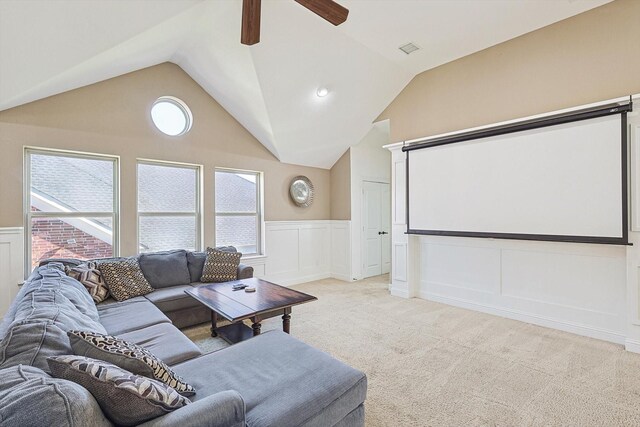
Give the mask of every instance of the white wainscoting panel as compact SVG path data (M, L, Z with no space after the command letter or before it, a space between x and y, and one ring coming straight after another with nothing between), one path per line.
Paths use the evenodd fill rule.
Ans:
M626 336L626 247L563 243L473 239L449 237L420 236L420 297L515 319L623 344Z
M345 281L352 281L351 268L351 222L346 220L331 220L331 247L330 251L331 269L330 268L331 277Z
M330 263L329 254L330 248L331 224L315 224L310 226L301 227L299 231L299 249L300 271L304 276L320 274L330 272Z
M439 287L444 286L466 291L493 294L500 293L500 249L467 246L451 245L435 243L422 244L423 266L429 266L424 269L424 281Z
M331 277L331 252L332 220L316 220L314 221L270 221L265 223L266 258L264 275L264 279L286 286Z
M19 290L18 284L24 281L24 257L23 248L24 244L23 233L23 228L19 227L14 227L10 228L0 228L0 317L4 316L11 303Z
M255 256L253 257L245 258L243 257L240 262L243 264L251 266L254 270L253 277L264 279L266 275L266 256Z
M265 271L266 276L274 279L279 277L294 276L298 274L300 270L300 224L292 223L266 223L265 240L266 254L268 261Z

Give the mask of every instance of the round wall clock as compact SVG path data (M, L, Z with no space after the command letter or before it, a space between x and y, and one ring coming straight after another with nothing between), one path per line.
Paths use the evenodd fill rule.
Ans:
M313 185L307 177L303 176L297 176L291 181L289 193L291 197L295 204L301 207L308 207L313 203L314 189Z

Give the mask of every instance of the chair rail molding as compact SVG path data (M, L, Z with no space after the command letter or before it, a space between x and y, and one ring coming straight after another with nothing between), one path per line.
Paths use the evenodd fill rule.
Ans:
M19 291L19 286L24 280L24 232L22 227L6 227L0 229L0 317L4 316L11 303Z

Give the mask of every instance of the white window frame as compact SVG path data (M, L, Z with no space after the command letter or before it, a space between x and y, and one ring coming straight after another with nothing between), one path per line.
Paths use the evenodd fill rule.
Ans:
M215 191L216 187L215 178L215 172L233 173L240 174L256 174L256 212L218 212L217 208L214 203L214 240L217 246L217 216L256 216L256 243L257 253L243 253L243 258L259 257L264 255L264 221L263 217L264 207L263 201L264 187L264 176L263 172L250 170L235 169L216 167L214 173L214 201L215 203Z
M165 136L173 137L177 137L182 136L189 132L193 124L193 116L191 111L187 104L182 100L176 97L172 96L161 96L153 104L150 112L150 116L155 128ZM183 129L180 133L174 135L166 132L162 130L156 122L154 118L152 113L153 109L156 105L162 103L168 103L173 105L179 109L182 113L185 119L185 125Z
M32 250L32 218L112 218L112 256L117 257L120 253L120 168L120 157L118 156L84 152L36 147L24 147L24 170L23 203L25 231L24 235L25 253L25 278L31 274ZM94 160L111 161L113 165L113 212L35 212L31 210L31 158L33 154L41 155L80 158Z
M143 212L139 212L139 165L141 164L179 168L192 169L196 171L196 197L195 216L196 230L195 234L196 238L195 247L195 251L202 250L203 235L202 216L202 208L203 204L202 195L203 165L169 161L146 159L137 159L136 166L136 213L137 217L136 220L137 232L136 247L137 253L140 253L140 217L194 217L194 212L173 212L169 211Z

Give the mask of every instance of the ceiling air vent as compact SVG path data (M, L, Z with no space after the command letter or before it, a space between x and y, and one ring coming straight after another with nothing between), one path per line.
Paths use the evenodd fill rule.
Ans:
M399 49L405 53L407 55L420 49L419 47L414 44L410 42L411 43L408 43L399 47Z

